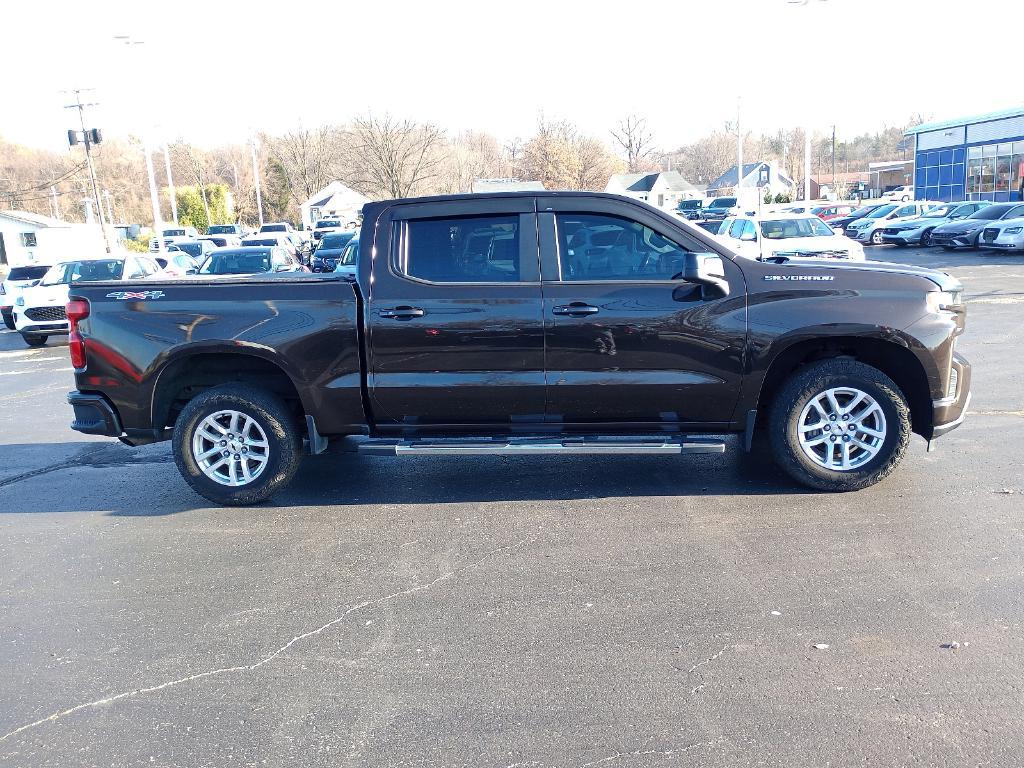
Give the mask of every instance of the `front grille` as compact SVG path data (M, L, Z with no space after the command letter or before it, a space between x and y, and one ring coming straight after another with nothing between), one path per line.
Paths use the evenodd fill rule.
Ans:
M933 242L937 241L941 241L952 240L953 236L952 234L944 233L938 233L932 232L931 238Z
M987 242L991 242L995 240L998 236L999 232L999 228L993 228L989 227L984 229L983 234L983 239Z
M64 306L53 306L51 307L33 307L26 310L24 314L30 320L37 322L57 322L67 320Z

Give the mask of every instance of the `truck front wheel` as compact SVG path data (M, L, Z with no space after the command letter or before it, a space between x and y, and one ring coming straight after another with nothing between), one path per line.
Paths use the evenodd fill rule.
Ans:
M795 373L782 387L775 398L770 417L770 436L776 463L798 482L814 489L830 491L848 491L861 489L879 482L897 466L909 445L911 426L909 409L897 385L878 369L850 359L832 359L813 364Z
M301 458L301 437L285 404L276 396L258 388L229 384L206 390L188 402L177 419L173 434L173 450L177 467L186 481L197 493L218 504L233 506L255 504L266 500L290 482L298 468Z

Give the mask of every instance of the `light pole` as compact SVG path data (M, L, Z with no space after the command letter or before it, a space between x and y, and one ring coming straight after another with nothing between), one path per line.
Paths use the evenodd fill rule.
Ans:
M143 138L145 158L148 178L153 216L153 227L156 234L159 250L164 251L165 247L160 233L163 223L152 158L152 149L147 138ZM144 45L145 41L135 39L128 35L116 35L112 38L133 50L139 50L138 46Z
M77 103L64 107L69 109L73 108L77 109L80 119L81 131L93 199L95 203L99 222L104 240L105 250L108 254L112 252L109 236L107 229L94 167L91 154L91 145L102 140L98 129L87 130L85 126L84 108L92 104L82 104L81 95L82 89L73 89ZM72 130L67 134L73 146L77 141L76 132Z
M164 147L165 165L173 222L177 226L179 222L176 201L176 192L172 176L170 156L169 145L165 143Z
M259 226L262 228L264 221L262 207L259 167L258 165L256 139L255 134L251 138L251 153L254 179L256 203Z
M737 178L736 191L737 205L742 207L743 203L740 194L740 189L743 179L743 137L741 129L741 97L737 97L737 119L736 123L737 137Z
M810 201L811 187L811 128L808 120L804 127L805 136L804 169L804 202ZM812 3L811 0L786 0L787 4L797 8L802 7L811 7ZM809 54L806 48L800 54L806 57ZM814 0L818 3L822 3L827 2L827 0ZM805 36L805 45L808 38Z

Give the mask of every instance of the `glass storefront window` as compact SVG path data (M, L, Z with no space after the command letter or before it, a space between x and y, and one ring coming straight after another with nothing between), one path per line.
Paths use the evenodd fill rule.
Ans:
M996 153L996 145L986 145L982 147L982 156L987 158L990 157L994 157Z
M1012 152L1012 145L1009 143L1004 143L997 145L997 156L1009 156Z
M1001 192L1005 192L1009 191L1010 185L1010 156L999 156L996 162L996 191Z
M996 191L994 181L995 179L994 158L985 158L981 167L981 192L983 193Z
M981 146L973 146L968 149L968 159L976 159L982 157Z

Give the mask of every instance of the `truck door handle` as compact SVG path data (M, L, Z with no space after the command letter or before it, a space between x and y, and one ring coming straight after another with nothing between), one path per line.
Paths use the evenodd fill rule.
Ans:
M552 314L576 317L581 317L596 314L601 310L599 308L582 302L574 302L567 305L562 305L554 306L552 310Z
M425 315L425 310L416 307L406 306L399 306L394 308L382 309L378 311L379 317L401 320L409 320L415 317L421 317Z

